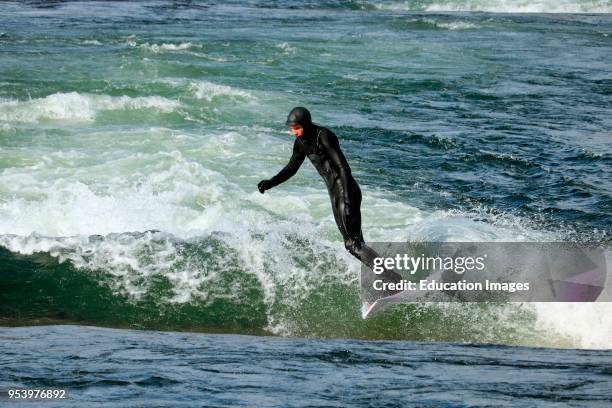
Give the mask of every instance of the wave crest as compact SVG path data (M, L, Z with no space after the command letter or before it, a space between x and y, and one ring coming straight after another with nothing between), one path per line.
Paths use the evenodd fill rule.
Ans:
M197 99L204 99L211 103L215 97L228 97L249 100L256 99L256 97L250 93L244 90L236 89L226 85L221 85L206 81L198 81L189 83L189 89Z
M254 268L250 257L232 235L212 234L186 240L158 231L148 231L143 233L132 233L54 238L38 236L0 236L0 269L4 285L0 293L0 317L17 318L23 325L30 319L50 318L106 326L136 325L140 328L205 331L222 329L238 333L263 332L286 336L336 338L394 339L508 344L581 348L610 348L610 308L607 303L583 304L464 304L450 303L401 305L364 321L358 314L359 286L338 271L343 268L333 251L293 234L255 238L263 248L279 238L283 241Z
M612 13L612 2L608 0L592 0L588 1L568 0L410 0L406 1L371 2L376 9L385 10L423 11L440 12L483 12L508 13Z
M167 113L172 111L179 106L179 102L159 96L130 97L125 95L116 97L102 94L90 94L74 92L56 93L42 98L32 99L27 101L9 100L0 100L0 120L11 122L26 122L31 123L43 120L68 120L93 121L98 113L104 111L152 109Z

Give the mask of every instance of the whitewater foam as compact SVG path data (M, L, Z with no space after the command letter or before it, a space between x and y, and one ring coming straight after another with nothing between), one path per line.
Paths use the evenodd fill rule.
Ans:
M466 21L455 21L445 22L439 21L432 19L423 19L423 21L432 25L438 28L451 30L452 31L457 30L461 30L474 29L478 27L477 25Z
M203 99L210 102L217 97L226 97L250 100L257 99L254 95L247 91L240 89L236 89L226 85L218 84L206 81L198 81L189 83L189 88L195 97L199 99Z
M422 28L429 28L433 29L454 31L459 30L466 30L477 29L481 27L481 26L469 21L459 20L444 20L436 18L431 18L415 18L407 19L406 21L410 26L414 25L414 26Z
M232 266L254 275L261 286L269 312L267 329L272 333L291 336L304 331L289 315L273 311L279 304L297 308L317 287L314 281L332 278L338 281L357 283L359 264L344 248L329 208L329 198L314 170L304 167L298 184L285 185L282 191L261 195L255 189L256 181L270 172L270 159L281 167L290 147L269 136L270 129L262 128L257 131L249 128L249 136L237 131L197 137L187 134L175 139L171 130L153 129L136 139L173 140L175 150L147 153L127 150L110 158L100 154L87 168L65 169L60 178L48 177L65 160L87 160L82 154L69 151L41 155L38 164L25 168L16 167L3 170L4 197L12 197L0 202L0 245L19 253L47 252L62 261L69 261L79 268L105 271L113 276L113 289L134 299L144 297L154 276L164 276L171 285L172 295L162 300L169 303L186 303L194 300L213 301L206 285L222 271ZM516 217L495 215L483 208L480 212L450 211L426 212L399 201L389 192L363 186L364 200L362 211L365 237L369 241L466 241L548 240L558 236L531 229L528 222ZM608 304L555 305L533 305L538 320L533 329L564 340L557 345L585 348L611 348L610 321L603 316L612 314ZM220 240L229 253L218 258L215 268L181 251L183 243L211 240ZM261 147L247 136L254 137L267 147L267 155L261 155ZM496 341L483 327L483 341ZM581 323L568 325L564 316L572 316ZM512 314L499 311L499 319L512 319ZM463 305L454 305L449 315L459 312ZM242 157L249 154L248 172ZM540 344L551 345L550 339L542 338Z
M296 47L292 46L288 43L286 42L282 42L284 43L277 44L276 47L282 50L284 54L288 55L292 55L296 53L297 49Z
M548 339L553 347L556 343L560 346L570 343L571 347L585 349L612 349L612 307L610 303L534 303L530 305L535 309L537 318L535 329L547 334Z
M579 1L580 0L445 0L431 0L427 1L415 0L407 1L377 2L372 3L374 7L383 10L427 11L432 12L483 12L506 13L612 13L612 2L605 0Z
M142 48L146 49L154 53L158 53L162 51L176 51L187 50L193 48L201 48L201 45L197 45L189 42L182 42L178 44L166 43L158 44L152 43L154 44L145 43L138 45L135 40L130 40L127 44L133 47L138 46Z
M103 45L100 41L96 40L85 40L81 43L84 45Z
M232 191L241 190L226 178L180 158L182 164L173 166L166 172L155 173L140 186L121 186L108 195L99 195L83 184L52 185L48 190L58 190L39 203L15 201L1 205L3 213L7 206L16 206L20 209L9 218L5 213L0 218L13 224L2 223L0 245L19 253L47 252L61 261L71 261L76 267L106 271L115 276L113 289L137 300L148 292L150 278L160 274L169 280L174 295L163 301L181 303L208 298L205 286L223 267L217 269L185 259L178 249L181 241L217 236L239 257L220 260L251 272L262 285L268 307L278 302L279 290L290 299L283 302L298 302L312 292L311 278L332 274L343 281L355 281L360 265L346 253L336 233L332 217L326 216L290 217L297 207L323 213L328 205L326 195L307 189L303 196L267 197L254 192L248 196L248 202L262 205L266 210L222 198ZM474 221L464 216L441 211L428 214L365 190L369 205L364 207L364 224L369 238L378 240L417 239L478 240L495 238L506 241L512 231ZM607 304L583 305L537 304L533 307L539 321L534 329L561 340L542 339L542 344L586 348L612 348L608 334L610 330L610 308ZM270 314L268 330L279 335L295 335L297 327L282 315ZM306 268L292 246L287 244L289 236L309 244L307 248L300 244L300 251L313 254ZM157 227L172 232L116 233L112 231L153 229ZM190 180L205 180L211 187L187 185ZM185 205L196 196L202 197L197 209ZM368 227L373 216L377 219L378 227ZM567 324L567 316L577 320L581 324ZM339 263L332 269L328 268L334 257ZM46 230L50 236L28 231ZM7 235L6 231L17 231L21 235ZM164 190L158 189L171 180ZM495 341L494 337L482 340Z
M100 94L90 94L74 92L55 93L42 98L32 99L24 101L12 100L0 100L0 120L11 122L25 122L34 123L43 120L61 120L94 121L98 113L103 111L126 110L155 109L161 112L171 112L181 104L177 101L172 100L159 96L145 96L141 97L115 96Z

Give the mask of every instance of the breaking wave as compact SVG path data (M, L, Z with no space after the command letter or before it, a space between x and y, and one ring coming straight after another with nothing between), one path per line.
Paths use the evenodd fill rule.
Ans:
M389 1L369 2L368 4L373 6L377 9L388 10L425 11L435 12L456 11L483 12L506 13L612 13L612 1L606 0L588 0L584 1L570 0L409 0L407 1Z
M58 238L51 238L35 235L24 237L6 235L0 237L1 315L24 323L40 321L76 322L105 326L198 331L222 331L324 338L402 339L588 348L612 348L610 333L612 325L607 304L519 304L497 305L469 304L436 304L402 305L367 320L360 319L358 286L342 261L335 257L336 249L307 240L294 231L283 236L250 234L248 239L255 250L244 248L234 235L215 233L184 239L158 231Z
M66 93L55 93L42 98L32 99L23 101L10 99L0 100L0 120L11 122L38 122L42 120L67 120L90 121L95 120L98 113L105 111L153 109L160 112L170 112L180 106L180 102L159 96L144 96L140 97L118 96L113 96L101 94L92 94L73 92Z

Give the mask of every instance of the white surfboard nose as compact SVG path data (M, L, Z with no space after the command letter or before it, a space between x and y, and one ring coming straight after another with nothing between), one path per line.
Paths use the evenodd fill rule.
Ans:
M363 302L362 305L361 309L362 319L366 319L374 309L378 301L376 301L372 303L367 302Z

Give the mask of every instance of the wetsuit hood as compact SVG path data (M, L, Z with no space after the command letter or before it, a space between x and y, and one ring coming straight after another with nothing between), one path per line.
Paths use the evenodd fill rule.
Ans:
M286 124L289 126L294 125L301 125L304 129L304 134L301 138L310 139L313 135L316 127L312 120L310 112L306 108L302 107L296 107L292 109L287 118Z
M305 128L309 127L312 123L311 115L307 108L301 107L296 107L292 109L287 118L286 124L289 126L298 124Z

